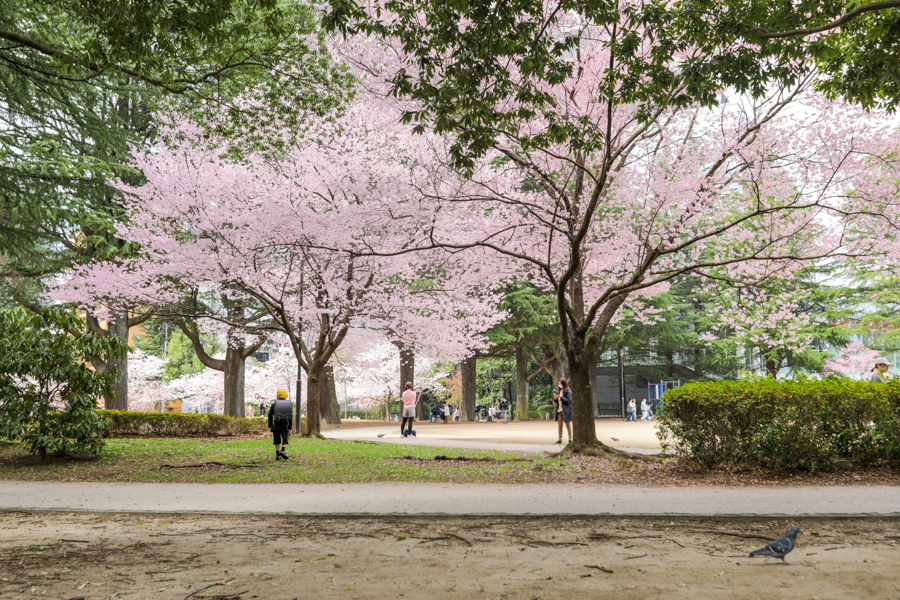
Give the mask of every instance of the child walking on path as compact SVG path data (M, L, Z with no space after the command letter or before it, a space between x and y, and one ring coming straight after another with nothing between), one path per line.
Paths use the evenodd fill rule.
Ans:
M276 461L281 460L288 460L289 456L285 452L288 441L289 432L292 427L292 405L288 397L288 392L282 389L277 391L277 399L270 407L268 413L268 425L273 434L274 442L276 453ZM279 444L281 447L279 451Z

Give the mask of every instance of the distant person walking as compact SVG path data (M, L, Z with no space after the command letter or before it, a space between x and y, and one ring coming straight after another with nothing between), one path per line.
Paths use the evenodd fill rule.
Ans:
M500 402L499 406L503 421L504 424L508 423L509 403L507 399L503 397Z
M460 420L460 412L458 407L456 407L453 414L454 416L454 420L455 422L459 422Z
M270 406L268 414L268 425L273 434L276 456L276 461L281 460L287 460L290 458L286 453L286 447L288 444L288 438L292 425L292 405L288 397L287 391L282 389L277 392L276 397L276 401ZM279 451L279 444L281 447Z
M562 436L563 426L565 425L568 437L568 444L572 443L572 394L566 378L560 378L558 386L558 392L554 392L554 396L557 400L557 409L556 418L558 425L558 440L555 444L562 444Z
M414 421L417 397L417 393L413 391L413 385L410 381L405 384L405 390L401 396L403 404L401 426L401 433L402 437L407 437L411 435L415 438L415 432L413 432L412 427Z
M653 417L650 408L650 404L646 398L642 399L641 406L641 414L642 412L641 421L651 421Z
M627 406L626 421L636 421L635 414L637 409L635 399L631 398Z
M871 371L870 381L874 382L885 383L884 375L886 377L890 364L885 358L879 358L875 360L875 365Z
M443 416L443 423L451 423L451 409L449 405L445 402L443 406L442 412Z

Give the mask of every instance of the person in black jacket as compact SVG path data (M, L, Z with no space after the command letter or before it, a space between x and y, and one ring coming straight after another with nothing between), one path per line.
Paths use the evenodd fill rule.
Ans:
M566 378L559 379L559 391L554 393L554 397L557 399L558 405L557 415L558 429L558 440L555 444L562 444L562 437L563 425L565 424L568 436L568 443L572 444L572 394Z
M286 390L278 390L276 401L271 404L268 413L268 425L273 434L276 453L276 461L281 460L287 460L290 458L285 452L289 434L292 427L292 406ZM281 447L279 451L279 444Z

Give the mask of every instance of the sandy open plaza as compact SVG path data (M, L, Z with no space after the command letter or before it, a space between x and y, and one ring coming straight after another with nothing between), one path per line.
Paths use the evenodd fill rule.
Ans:
M507 449L525 451L558 451L557 438L557 425L555 421L491 422L430 423L426 421L415 423L416 437L407 439L401 437L398 425L374 424L365 427L357 426L357 422L344 420L342 426L330 426L323 433L326 437L345 440L366 440L400 444L425 445L466 448L503 448L502 444L508 445ZM601 442L617 448L644 453L659 453L660 442L656 435L657 427L656 422L626 422L620 419L596 419L595 423L597 435ZM567 441L565 429L563 435L563 446Z

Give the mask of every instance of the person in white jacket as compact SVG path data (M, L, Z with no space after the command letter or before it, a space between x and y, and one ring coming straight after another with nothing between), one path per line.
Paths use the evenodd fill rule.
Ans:
M635 399L631 398L627 405L626 416L626 421L636 421L635 412L636 414L636 404Z

